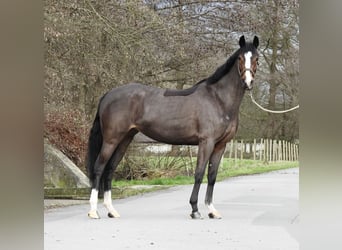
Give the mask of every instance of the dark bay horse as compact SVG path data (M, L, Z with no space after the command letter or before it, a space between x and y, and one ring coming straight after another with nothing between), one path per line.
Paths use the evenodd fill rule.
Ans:
M258 36L255 36L252 43L247 43L242 35L239 40L240 48L221 66L209 77L201 81L189 89L181 90L169 90L133 83L110 90L101 98L89 137L87 163L88 174L92 185L90 201L91 209L87 215L91 218L99 218L97 211L98 191L101 183L103 183L104 191L104 204L108 211L108 217L121 217L112 205L111 194L111 185L113 174L133 138L139 131L152 139L169 144L180 145L198 145L198 153L195 174L195 181L190 199L190 203L192 207L192 212L190 216L194 219L202 218L197 206L199 189L205 172L206 165L208 164L208 184L204 203L208 206L210 218L222 218L212 203L213 191L219 164L227 143L233 138L237 130L239 109L245 91L252 89L257 66L258 56L257 48L259 44Z

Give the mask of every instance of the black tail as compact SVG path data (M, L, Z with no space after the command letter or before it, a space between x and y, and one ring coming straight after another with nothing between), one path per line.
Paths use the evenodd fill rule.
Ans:
M94 169L95 162L98 156L102 146L103 138L101 130L99 115L99 107L103 98L104 97L102 97L99 103L98 108L89 136L88 142L87 163L87 172L92 188L95 180L95 176Z

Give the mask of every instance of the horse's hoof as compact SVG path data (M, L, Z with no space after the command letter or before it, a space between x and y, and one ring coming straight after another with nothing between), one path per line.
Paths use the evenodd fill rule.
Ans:
M203 219L203 218L199 212L198 211L196 212L192 212L190 215L191 218L194 219Z
M100 219L100 217L98 213L96 212L98 211L91 211L88 213L88 217L92 219Z
M111 218L120 218L120 216L116 211L114 212L108 212L108 217Z
M208 214L209 218L214 219L220 219L223 217L217 212L211 212Z

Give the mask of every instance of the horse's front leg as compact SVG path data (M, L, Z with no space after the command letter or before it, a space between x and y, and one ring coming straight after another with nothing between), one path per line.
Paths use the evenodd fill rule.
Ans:
M198 195L201 183L205 172L205 168L209 160L209 158L212 153L214 146L214 142L211 140L204 140L202 141L201 141L198 147L198 152L197 163L195 173L195 181L190 199L190 203L192 207L192 213L190 214L191 218L196 219L202 219L202 217L198 210Z
M215 208L212 201L213 199L213 192L219 165L223 154L225 150L226 145L222 145L216 146L211 156L210 157L208 171L208 182L205 200L205 204L208 206L209 212L208 216L211 218L221 219L222 217L218 211Z

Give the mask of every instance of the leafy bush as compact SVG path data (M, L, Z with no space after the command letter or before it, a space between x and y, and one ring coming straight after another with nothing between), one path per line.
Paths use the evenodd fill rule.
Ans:
M164 154L160 154L152 155L148 153L144 153L142 148L131 147L131 150L129 150L115 172L114 177L117 180L142 180L160 178L172 178L181 175L188 176L192 176L193 174L195 163L193 158L192 160L188 157L178 155L174 157L173 152L171 152Z
M88 130L86 124L84 120L84 115L80 111L76 110L71 110L67 111L50 111L46 113L44 124L44 137L48 139L50 143L60 150L68 157L86 174L85 165L85 157L87 149Z

